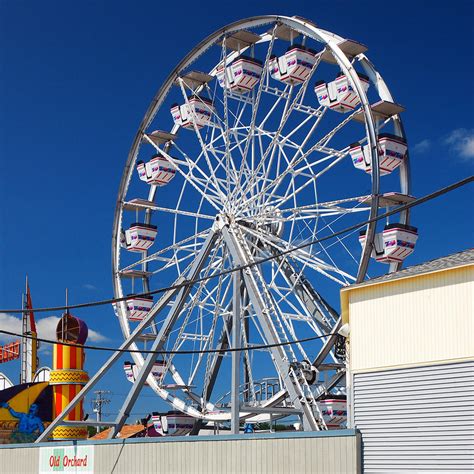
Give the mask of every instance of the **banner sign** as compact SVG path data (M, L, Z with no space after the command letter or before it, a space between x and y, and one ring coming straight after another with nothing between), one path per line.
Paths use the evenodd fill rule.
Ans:
M90 474L94 474L94 446L79 445L73 446L52 446L40 447L39 466L39 474L47 474L59 472L65 473Z
M20 341L16 341L8 344L3 345L5 346L0 346L0 363L7 362L12 360L17 359L20 357Z

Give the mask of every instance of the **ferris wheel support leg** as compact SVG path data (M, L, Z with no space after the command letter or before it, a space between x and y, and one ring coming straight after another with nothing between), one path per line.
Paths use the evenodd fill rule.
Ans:
M132 333L122 344L117 351L116 350L99 370L87 383L82 389L71 401L65 408L41 434L34 443L38 443L48 439L52 432L87 394L88 394L100 379L104 376L114 363L118 361L126 350L136 341L138 337L143 331L154 319L157 315L171 300L178 290L174 287L163 294L163 295L146 317L141 322ZM184 278L179 278L174 285L179 285L184 282ZM69 426L75 423L68 420ZM81 422L77 422L79 425Z
M239 414L240 404L239 396L240 376L240 357L241 353L235 350L232 354L232 370L231 393L231 434L239 434L240 424ZM232 346L234 349L241 346L241 271L236 271L233 275L233 302L232 335Z
M113 438L119 433L128 417L152 369L157 357L157 352L161 351L166 340L174 324L179 316L188 296L192 289L192 285L186 285L180 289L170 310L149 350L151 351L148 355L137 376L134 383L127 396L117 416L114 428L110 432L108 438ZM211 251L217 238L216 232L212 229L202 247L191 268L187 279L192 280L196 279L203 267L205 262Z
M224 316L224 327L219 338L219 342L216 347L216 353L211 364L211 368L209 372L209 380L202 393L201 405L204 407L206 400L209 400L214 388L218 373L227 349L229 346L229 341L227 335L232 329L231 325L233 319L229 316ZM190 434L191 436L199 434L200 429L202 428L204 424L202 419L195 420L194 425Z
M297 271L290 262L289 258L280 255L276 258L277 262L281 265L284 275L286 281L293 286L296 297L300 300L302 305L306 307L316 323L325 334L332 331L330 323L331 320L337 321L339 316L337 313L312 286L309 281L301 271ZM274 255L278 254L274 247L266 246ZM329 317L322 312L317 303L326 310Z
M291 402L293 403L296 409L302 412L301 416L303 425L305 431L318 431L319 427L315 419L311 406L308 404L304 394L301 390L295 376L290 374L291 369L287 354L282 346L277 346L270 349L275 362L275 366L283 381ZM275 327L270 319L269 312L260 292L251 268L246 268L242 272L249 297L263 331L266 339L269 344L277 344L281 342ZM223 236L235 265L244 266L249 263L246 258L245 253L240 244L226 225L222 230Z
M342 319L340 316L332 329L331 335L327 338L320 351L316 357L313 362L313 366L317 367L323 362L326 357L331 351L333 347L338 336L338 332L342 325Z

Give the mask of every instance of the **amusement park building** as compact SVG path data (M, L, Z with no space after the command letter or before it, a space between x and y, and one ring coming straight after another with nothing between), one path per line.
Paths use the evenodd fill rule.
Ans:
M341 293L343 322L349 324L348 351L348 374L349 414L351 426L359 430L362 435L364 472L411 472L428 469L432 472L472 471L474 464L474 251L470 249L345 288Z

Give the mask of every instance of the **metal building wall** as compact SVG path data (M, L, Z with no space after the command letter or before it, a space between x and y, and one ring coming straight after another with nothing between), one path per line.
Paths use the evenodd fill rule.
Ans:
M130 473L151 474L238 474L242 473L251 474L325 474L360 473L360 435L353 430L306 433L301 432L288 434L205 437L188 437L155 439L115 440L91 443L83 442L79 444L94 444L94 473L132 474ZM17 445L14 447L0 446L0 472L9 474L32 473L38 472L39 447L32 445L28 448ZM72 443L54 443L59 447L64 444L68 445Z
M355 425L362 435L363 445L363 473L408 472L474 472L474 361L459 363L427 366L356 374L353 379L354 399L353 411Z
M354 373L391 367L414 366L430 362L474 358L474 266L469 266L372 285L350 288L342 292L348 294L350 326L350 371Z

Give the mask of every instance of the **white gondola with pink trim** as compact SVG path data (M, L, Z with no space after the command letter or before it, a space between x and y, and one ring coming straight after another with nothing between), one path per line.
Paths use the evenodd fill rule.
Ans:
M217 78L220 86L234 92L241 94L251 91L259 81L261 77L263 68L263 64L260 60L246 56L238 56L229 66L225 67L221 66L217 71Z
M331 398L319 400L318 405L328 429L340 429L346 426L347 420L347 402L345 399Z
M378 135L379 161L380 176L389 174L401 165L406 156L407 148L406 142L403 138L390 134L387 133ZM369 173L371 172L371 158L368 145L362 146L358 141L350 145L349 151L354 167Z
M194 124L198 129L210 124L212 115L214 113L215 109L211 100L201 96L194 95L188 98L188 103L180 105L178 104L173 104L171 108L171 113L175 124L187 129L194 129Z
M143 320L145 316L149 313L153 305L153 297L142 297L131 295L126 301L128 316L129 321L139 321Z
M166 158L160 154L156 154L151 157L149 162L145 163L142 161L137 161L137 170L140 179L150 185L163 186L169 183L174 177L176 173L176 168L172 166Z
M272 56L269 62L269 71L272 78L288 84L294 85L304 82L309 75L314 64L315 64L317 55L316 51L312 50L301 45L293 45L288 48L286 53L280 57Z
M383 263L401 262L413 252L418 238L418 232L416 227L397 223L386 225L383 232L375 235L374 244L374 248L372 252L372 256L377 261ZM365 231L361 231L359 237L359 241L362 247L365 245L366 235Z
M144 252L152 246L155 240L157 233L157 226L151 224L137 223L132 223L129 229L125 230L123 237L122 244L127 250L134 252Z
M189 434L194 425L194 418L177 411L171 411L167 413L163 414L155 412L152 413L152 420L155 431L164 436L183 436Z
M125 361L123 366L126 377L129 382L134 383L139 373L139 370L135 363L127 361ZM166 362L161 360L155 362L151 371L151 373L157 382L161 382L161 380L165 370ZM148 385L147 383L144 384Z
M340 72L334 81L327 83L324 81L318 81L315 86L315 92L321 106L328 107L337 112L344 113L354 110L359 105L360 101L359 96L350 83L349 80L345 74ZM366 93L369 86L369 79L365 74L358 73L359 78Z

